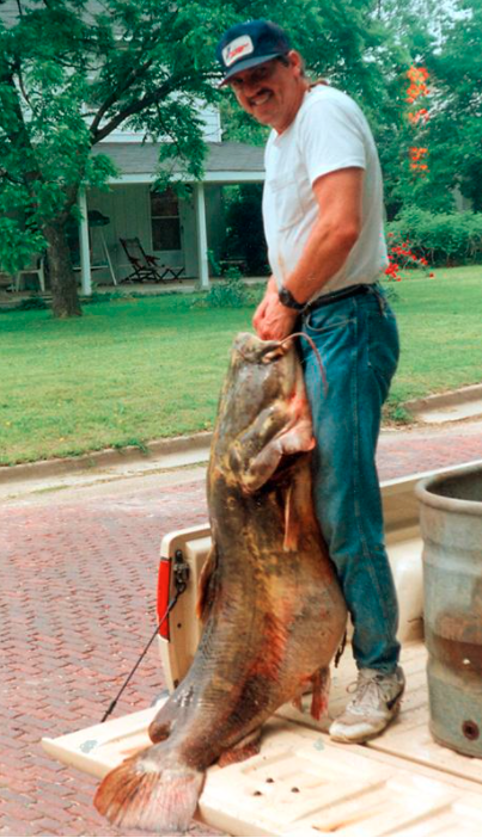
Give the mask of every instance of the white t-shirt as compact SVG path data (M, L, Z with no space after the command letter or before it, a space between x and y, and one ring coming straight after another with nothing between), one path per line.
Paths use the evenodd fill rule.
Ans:
M318 85L306 93L294 120L286 131L279 135L273 130L269 137L265 153L266 177L263 196L263 217L271 269L279 286L296 266L319 212L319 207L311 186L317 178L330 172L350 167L359 167L365 170L363 182L361 232L342 268L331 278L320 293L325 294L356 284L373 283L388 264L383 225L383 185L377 150L367 121L357 104L348 96L340 91L325 85Z

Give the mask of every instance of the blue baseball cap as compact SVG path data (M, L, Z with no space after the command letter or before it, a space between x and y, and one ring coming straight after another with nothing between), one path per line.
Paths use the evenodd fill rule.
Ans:
M221 38L216 48L216 56L225 74L220 86L226 84L232 76L241 71L251 68L280 56L285 55L292 49L286 32L280 27L270 21L260 19L237 24L228 29Z

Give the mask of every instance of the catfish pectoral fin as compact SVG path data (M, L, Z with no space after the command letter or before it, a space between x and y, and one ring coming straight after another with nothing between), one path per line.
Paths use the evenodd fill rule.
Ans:
M330 670L328 666L321 668L313 674L312 679L313 688L310 712L312 717L318 721L320 720L322 716L327 714L328 710L328 703L331 680Z
M301 694L294 697L291 702L292 706L297 710L302 713L303 713L303 711L302 694Z
M283 551L294 551L297 549L299 540L301 533L301 523L300 519L296 514L296 510L294 509L293 488L291 484L286 492L285 505L285 532L283 546Z
M303 680L300 688L300 692L292 698L291 702L294 707L302 713L307 712L303 702L303 696L311 695L310 715L318 721L328 713L328 703L331 681L330 666L325 666L316 671L313 675Z
M163 746L154 746L127 760L120 766L109 773L98 788L94 801L97 810L111 822L124 830L139 829L152 831L162 835L185 834L195 812L204 781L204 773L181 764L167 753L163 759L159 750Z
M213 547L210 551L201 571L198 587L198 596L196 604L196 615L203 624L207 621L214 600L215 592L215 584L213 575L216 569L217 563L217 558L216 549Z
M261 738L261 729L259 728L245 737L233 747L221 754L218 760L218 766L222 768L228 765L243 761L258 754L260 750Z

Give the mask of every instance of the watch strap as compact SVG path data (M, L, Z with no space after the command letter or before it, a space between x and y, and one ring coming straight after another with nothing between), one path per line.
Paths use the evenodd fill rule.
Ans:
M281 286L278 291L278 296L281 303L284 306L298 311L302 311L305 307L306 303L299 303L294 297L290 291L285 287Z

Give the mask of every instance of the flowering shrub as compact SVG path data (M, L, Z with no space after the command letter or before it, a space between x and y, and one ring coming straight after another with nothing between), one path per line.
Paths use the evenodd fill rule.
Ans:
M416 147L411 147L409 151L410 165L411 170L428 171L428 165L424 162L424 158L425 158L428 152L428 148Z
M418 68L412 65L407 72L407 76L410 82L410 84L407 90L407 101L412 104L421 96L427 96L430 91L426 83L429 77L429 74L426 68Z
M387 247L389 263L385 271L386 278L391 281L401 281L400 270L406 268L421 268L427 273L429 277L433 277L434 273L429 271L429 267L426 258L417 255L413 250L409 239L398 236L393 232L388 232L387 237Z
M407 92L407 102L412 106L418 99L428 97L430 92L427 82L429 74L425 67L418 68L412 65L407 72L407 76L410 82ZM428 152L427 148L416 146L412 146L409 150L410 169L419 173L426 174L428 170L427 158ZM408 113L408 120L414 130L427 122L429 115L427 108L421 107L417 109L411 109Z
M399 213L396 219L387 225L387 232L395 234L388 237L389 247L398 246L407 241L412 252L425 258L430 266L446 266L477 263L482 264L482 213L475 213L471 211L444 213L434 213L412 206L407 206ZM403 267L403 261L399 256L404 254L393 253L392 261Z

